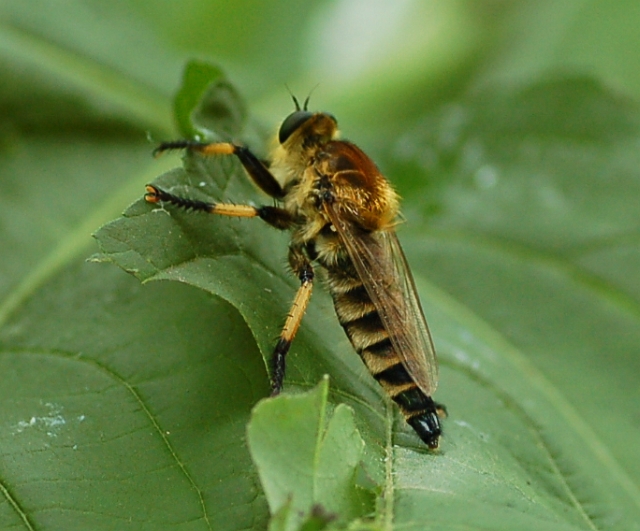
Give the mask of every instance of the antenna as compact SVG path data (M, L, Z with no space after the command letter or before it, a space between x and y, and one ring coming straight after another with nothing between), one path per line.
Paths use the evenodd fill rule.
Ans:
M309 101L312 94L319 85L321 83L317 83L310 91L308 96L307 97L304 102L303 110L305 110L306 112L308 105Z
M302 108L301 108L298 100L292 92L286 83L285 86L291 97L294 103L296 111L307 111L310 98L312 94L319 85L318 82L311 90L308 95L304 101Z
M285 86L291 97L294 103L296 112L301 110L300 105L296 97L292 92L287 84L285 84ZM307 106L308 97L306 101L305 100L304 110L306 110L306 104Z

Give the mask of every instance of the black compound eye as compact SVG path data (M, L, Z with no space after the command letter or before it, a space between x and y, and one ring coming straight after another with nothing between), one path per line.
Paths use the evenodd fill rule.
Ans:
M282 144L306 121L313 116L313 112L306 111L296 111L292 113L285 119L280 128L279 133L279 142Z

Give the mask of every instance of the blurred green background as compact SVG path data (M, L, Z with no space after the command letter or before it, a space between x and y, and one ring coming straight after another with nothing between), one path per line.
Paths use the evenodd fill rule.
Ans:
M97 248L90 235L140 197L145 183L181 162L177 155L154 160L149 155L157 141L177 136L171 108L186 62L194 58L218 64L246 99L251 114L266 132L292 110L289 89L302 100L312 91L310 109L328 110L338 118L344 136L357 142L377 161L405 198L406 225L400 235L415 272L442 361L443 381L438 395L455 413L448 425L450 455L458 459L464 424L482 420L488 432L507 430L492 421L492 408L506 396L535 420L557 468L548 473L578 500L577 529L609 528L619 500L629 523L640 508L640 383L640 236L639 195L640 3L629 0L409 0L279 1L0 0L0 375L0 528L23 527L108 529L126 521L132 530L172 521L188 522L208 506L222 528L262 528L267 518L265 503L242 440L250 409L269 390L257 347L277 334L278 321L259 333L239 307L186 286L140 286L113 266L84 263ZM243 375L246 385L233 396L238 411L212 413L221 399L211 384L220 365ZM512 473L511 462L479 454L475 434L464 453L470 462L506 462L506 470L488 470L502 479ZM232 359L211 365L211 343L247 354L242 371ZM303 338L297 375L309 385L325 365L304 360ZM468 483L498 501L480 473ZM501 390L482 403L472 385ZM65 440L58 416L71 423L79 429ZM479 339L487 329L500 338L486 347ZM156 462L164 463L178 477L166 479ZM51 487L63 477L77 490ZM449 487L450 471L432 477ZM206 454L215 447L224 457L218 462ZM137 471L122 484L121 469ZM330 306L319 294L319 315ZM132 252L121 240L115 252ZM398 484L411 475L396 471ZM504 441L510 456L519 452Z
M165 105L178 86L183 63L190 58L209 58L220 64L241 89L256 112L269 121L277 120L290 109L285 83L296 93L304 95L317 86L314 100L331 109L361 135L375 123L398 130L403 118L453 99L456 94L482 84L530 80L553 71L588 73L606 81L612 88L633 96L640 90L637 22L640 12L637 2L573 1L398 1L249 1L223 2L188 0L183 2L157 1L100 2L63 0L52 2L34 0L27 5L5 1L2 7L3 99L27 95L16 89L23 76L45 77L60 90L77 91L91 84L92 91L82 90L83 97L99 108L128 103L138 111L123 112L124 118L147 113L148 126L166 124L167 116L150 116ZM134 95L147 103L133 100Z

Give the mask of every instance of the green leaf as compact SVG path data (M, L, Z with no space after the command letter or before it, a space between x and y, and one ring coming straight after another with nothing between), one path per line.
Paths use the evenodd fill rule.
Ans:
M50 285L25 305L2 333L0 416L3 428L0 441L3 457L2 486L5 502L0 513L0 519L7 528L23 519L25 528L113 529L115 521L120 529L162 528L170 524L178 529L239 528L258 524L266 510L246 447L242 443L251 407L269 391L259 355L241 318L219 299L213 300L201 291L171 282L145 287L109 266L83 263L64 269ZM61 331L60 322L73 322L74 326ZM208 330L209 338L202 336L199 330ZM180 333L166 334L165 327Z
M176 138L171 100L189 57L212 57L230 73L269 128L291 109L284 83L302 95L319 82L311 104L337 115L344 135L364 147L401 191L406 222L399 229L439 351L442 378L436 397L450 408L440 454L428 454L354 355L319 284L289 358L285 394L304 393L330 373L329 409L348 403L364 445L360 483L382 488L373 519L342 524L312 515L300 525L334 529L637 529L639 499L638 346L638 119L635 56L639 12L634 2L508 2L395 3L392 8L372 3L274 1L214 3L203 0L157 4L148 1L36 0L0 4L0 247L0 529L262 529L275 525L245 442L251 407L269 393L265 365L297 284L285 270L287 237L249 220L229 220L156 209L139 200L147 182L180 163L174 157L150 158L156 139ZM234 160L187 157L187 167L163 178L169 188L208 199L263 202ZM110 265L83 262L95 250L89 234L136 201L113 227L114 261L135 265L145 277L181 280L141 284ZM265 141L241 112L225 122L207 121L214 137L244 141L263 158ZM591 77L543 79L551 64L555 71L584 73ZM193 262L172 265L173 251ZM221 101L239 101L230 91Z
M639 222L635 198L640 191L637 168L640 162L636 146L640 128L638 106L587 78L553 79L525 89L482 92L439 116L424 120L410 135L414 146L436 146L428 160L420 148L404 160L405 176L419 156L422 165L413 165L421 176L438 175L428 202L419 198L412 211L424 244L408 248L435 280L513 342L557 385L608 446L614 448L633 477L640 478L640 470L632 451L636 435L618 427L624 416L633 415L639 395L635 392L632 374L639 368L634 353L637 339L639 279L636 273ZM455 122L455 132L444 130ZM451 145L441 144L446 134Z
M213 131L219 131L227 138L237 136L242 129L246 116L246 112L238 94L235 89L224 77L220 69L208 63L199 61L192 61L187 64L184 72L181 88L174 100L174 112L181 135L185 138L194 138L211 139Z
M173 284L144 287L115 268L84 263L92 248L91 232L120 212L160 170L177 164L170 157L154 162L145 129L170 137L169 101L161 86L146 85L126 70L134 64L148 83L153 76L133 60L134 51L151 46L151 56L165 65L165 49L145 40L147 24L135 24L135 42L118 11L96 13L81 2L1 5L0 58L2 65L0 148L0 242L4 251L0 271L0 529L222 529L266 527L268 512L245 444L229 444L229 440L243 441L251 406L269 391L261 359L245 323L233 308L192 288ZM238 334L223 340L197 337L200 327L223 335L234 329ZM209 385L212 375L222 375L234 388ZM160 323L171 323L170 332L158 337L155 331ZM119 45L130 51L125 58L112 51ZM94 45L114 46L100 56ZM228 359L224 353L235 351L248 355ZM211 355L212 343L220 345L219 356ZM164 80L174 86L170 72L164 72Z
M333 376L336 391L331 402L347 402L355 410L358 428L366 444L363 460L366 470L383 490L375 514L375 524L387 529L395 524L420 529L460 525L510 529L579 529L632 526L640 513L640 497L632 471L621 468L614 438L627 436L619 430L603 428L605 404L609 419L616 418L588 371L581 370L582 394L577 394L545 364L536 366L534 342L523 342L496 318L486 323L479 317L501 309L485 292L500 293L511 278L529 278L525 297L535 297L531 290L552 289L578 304L587 300L593 312L600 312L602 288L585 297L594 283L587 283L576 292L567 280L544 261L508 253L517 246L483 248L477 236L488 226L506 233L511 242L521 241L519 248L561 249L571 241L582 242L593 233L577 213L583 202L567 212L542 197L512 207L540 176L553 181L581 159L596 142L607 161L635 142L636 118L627 102L613 98L590 81L560 80L494 96L492 90L472 97L461 108L444 108L442 117L430 118L398 144L397 169L407 175L438 175L426 195L424 178L413 183L405 209L409 223L402 230L442 361L442 381L438 396L450 409L440 454L428 454L361 366L336 325L329 300L318 293L289 357L286 390L312 387L326 372ZM266 361L279 328L274 315L284 314L295 287L278 266L273 249L286 247L286 239L269 227L251 228L239 222L155 207L138 202L122 218L97 233L104 255L144 279L174 279L201 287L230 301L246 319ZM257 198L236 161L187 156L184 169L162 176L157 183L181 195L206 199ZM427 275L473 303L476 315L424 280ZM554 307L556 298L541 302L518 297L511 313ZM286 500L286 492L299 492L294 474L271 505L275 512ZM315 446L289 434L293 452L310 452ZM594 211L595 197L584 205L602 219L608 215L606 203ZM544 158L534 147L541 137L548 145ZM426 149L435 150L435 158L412 158ZM577 361L586 349L577 343L571 346ZM565 365L571 356L565 351L561 364L556 346L556 365ZM556 340L561 342L562 323L554 313L557 325ZM496 277L481 268L489 265L503 273ZM261 472L268 499L273 488ZM564 193L571 199L581 188L569 188ZM541 217L535 208L556 208ZM636 335L630 319L624 333ZM498 172L498 182L491 180L490 170ZM551 215L556 215L557 229L548 221ZM597 419L588 412L601 407ZM482 207L484 198L497 204ZM605 296L605 312L613 300ZM432 159L443 166L426 166ZM558 124L552 116L563 111ZM540 339L533 329L527 337Z
M180 64L166 46L159 46L148 22L132 17L124 6L101 11L98 23L95 10L85 2L69 0L63 6L44 0L35 0L28 7L23 4L5 3L0 7L0 55L6 80L13 80L3 90L6 100L15 100L13 106L4 104L11 114L18 111L20 130L26 118L39 121L61 111L61 103L66 103L67 113L61 113L58 123L58 132L70 121L76 125L75 133L83 131L82 110L87 107L100 117L120 120L141 129L148 128L155 132L171 130L168 95L179 79L178 75L167 75L167 68L177 68ZM29 108L26 100L34 100L35 108ZM43 101L35 97L41 91L45 92ZM152 56L156 61L144 60ZM69 100L75 101L75 105L69 105ZM123 19L132 24L122 24Z
M282 396L259 403L254 410L248 428L248 444L253 459L256 464L271 512L275 514L285 506L297 516L298 522L290 517L287 529L297 529L303 518L311 516L313 507L321 507L329 514L335 514L345 522L371 513L373 509L372 498L367 499L365 492L356 482L356 470L360 463L364 445L354 423L353 410L340 404L330 416L327 411L328 377L314 389L303 395Z
M295 515L292 511L293 500L288 500L274 515L270 522L269 531L285 531L293 526L300 531L320 531L324 530L329 531L336 529L345 529L345 526L335 521L335 515L328 514L321 506L314 506L308 515ZM300 523L294 520L302 520Z

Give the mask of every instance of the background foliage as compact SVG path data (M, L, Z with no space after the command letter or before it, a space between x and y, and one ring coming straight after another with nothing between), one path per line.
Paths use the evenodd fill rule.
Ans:
M640 373L639 130L638 6L632 1L356 1L118 2L33 0L29 3L3 2L0 11L0 275L0 529L265 529L274 511L273 530L301 526L292 508L307 510L306 529L345 526L387 529L637 529L640 521ZM217 63L249 106L233 118L242 138L264 154L261 138L292 108L284 83L302 98L316 85L311 107L329 110L339 119L343 132L373 156L404 197L405 222L400 232L439 351L442 377L437 397L451 409L440 455L427 454L363 370L336 324L329 299L318 290L290 360L288 392L316 391L257 406L247 434L252 407L269 393L264 361L296 285L283 268L286 237L250 221L216 220L159 212L139 201L145 183L181 163L178 157L150 158L155 141L180 135L171 113L186 62L195 57ZM290 471L298 483L278 484L282 460L269 442L284 434L294 450L338 446L352 474L332 491L351 493L333 502L330 489L313 489L323 471L312 465ZM178 170L161 178L209 197L260 201L232 160L188 161L191 174ZM98 249L89 235L131 205L122 219L102 231L102 251L140 277L182 280L142 284L112 265L85 262ZM307 432L294 422L273 423L270 418L301 408L309 412ZM277 506L294 487L312 495ZM333 510L337 518L310 507L316 502ZM329 372L329 394L316 384Z

